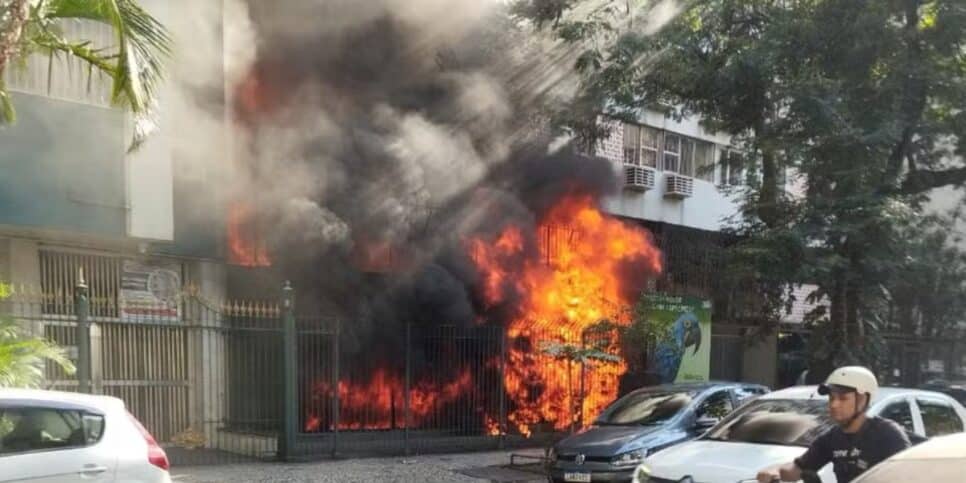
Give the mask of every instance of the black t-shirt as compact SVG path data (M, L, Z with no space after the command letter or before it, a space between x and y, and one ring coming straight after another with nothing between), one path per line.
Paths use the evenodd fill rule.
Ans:
M802 470L817 471L832 461L835 475L838 483L848 483L870 468L910 446L910 441L902 428L893 421L877 417L867 419L858 433L849 434L836 426L815 440L807 451L794 462Z

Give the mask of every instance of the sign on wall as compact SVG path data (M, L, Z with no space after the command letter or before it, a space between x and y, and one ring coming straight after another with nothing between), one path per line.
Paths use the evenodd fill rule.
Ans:
M179 299L181 284L180 265L176 263L160 261L125 260L122 265L121 286L119 296L120 315L123 321L160 322L179 322L181 315L181 305Z
M659 294L651 294L647 296L647 320L670 325L668 338L656 348L653 361L662 383L668 383L709 380L710 369L711 321L712 305L710 301L693 297L672 296Z

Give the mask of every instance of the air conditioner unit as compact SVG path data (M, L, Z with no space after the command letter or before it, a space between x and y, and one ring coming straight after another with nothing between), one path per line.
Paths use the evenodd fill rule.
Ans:
M625 180L624 187L631 190L642 191L653 189L655 184L656 173L654 169L649 167L631 164L624 164L624 170Z
M664 197L680 199L691 197L693 193L693 188L694 182L693 178L674 173L667 173L665 177L665 190Z

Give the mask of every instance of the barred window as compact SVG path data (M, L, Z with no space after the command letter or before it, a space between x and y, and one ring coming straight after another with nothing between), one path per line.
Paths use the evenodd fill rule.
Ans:
M72 297L78 282L79 270L83 270L85 280L89 288L89 296L92 301L91 308L91 316L114 317L118 316L117 305L122 259L118 257L72 252L48 250L40 250L40 280L43 293L52 296L43 306L44 314L63 315L73 314Z

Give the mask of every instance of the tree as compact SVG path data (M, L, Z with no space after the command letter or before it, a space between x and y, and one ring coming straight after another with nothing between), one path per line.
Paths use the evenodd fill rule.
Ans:
M58 365L68 374L72 374L75 369L73 364L67 357L63 349L44 339L23 334L23 328L10 317L0 316L0 387L38 387L42 382L44 378L43 368L45 363L49 361ZM7 285L0 282L0 301L8 297L10 293Z
M67 358L63 349L44 339L25 335L19 325L9 318L0 319L0 387L39 387L44 378L43 368L45 363L49 361L58 365L66 372L70 374L74 373L74 364Z
M111 101L117 106L128 109L135 116L134 131L131 149L136 149L156 126L152 117L162 78L163 61L170 52L170 39L166 29L132 0L0 0L0 122L15 122L16 116L12 100L4 85L3 76L8 68L36 53L52 56L64 55L87 63L91 76L95 71L112 79ZM92 48L88 40L64 38L57 22L69 19L86 20L110 25L116 37L116 45L110 50Z
M742 194L743 210L733 229L741 241L731 251L735 272L752 276L767 300L759 305L773 320L787 303L788 287L798 283L814 283L819 287L812 297L829 299L829 305L810 315L813 323L823 331L823 347L812 352L810 377L817 378L855 353L845 347L864 347L880 326L875 313L889 302L887 288L903 277L901 263L919 233L905 228L922 213L929 188L966 182L966 165L962 163L966 125L966 10L960 0L891 0L878 2L845 0L718 0L688 4L676 13L670 2L606 1L517 2L516 14L538 26L545 26L575 47L574 64L582 76L581 101L563 117L566 129L577 130L601 114L627 118L646 108L661 110L674 117L698 116L709 129L729 133L746 154L748 180ZM792 197L784 191L783 174L803 188ZM649 19L668 19L665 25Z

